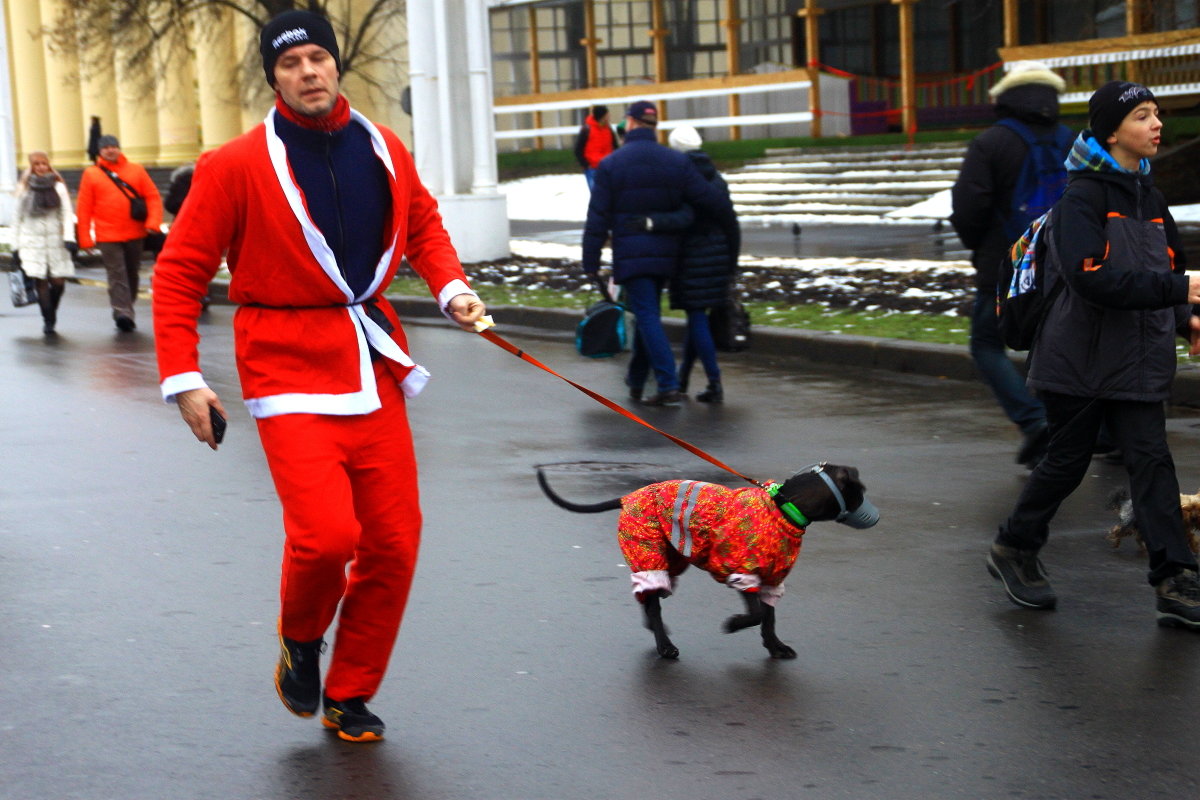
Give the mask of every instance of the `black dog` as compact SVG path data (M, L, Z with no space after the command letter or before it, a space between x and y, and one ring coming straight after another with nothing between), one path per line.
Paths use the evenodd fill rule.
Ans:
M822 463L800 471L784 482L735 490L716 484L677 480L651 484L621 498L593 504L578 504L565 500L551 489L541 468L537 470L539 485L551 500L565 509L585 513L622 509L618 524L618 541L631 571L635 596L642 603L647 627L654 633L657 652L663 658L676 659L680 652L668 637L661 615L661 598L671 595L677 576L692 564L709 572L716 580L742 592L747 612L727 618L722 629L728 633L760 625L763 644L773 658L794 658L797 652L777 638L774 604L783 591L783 582L797 558L806 527L812 521L835 520L857 528L872 527L878 520L878 510L868 501L856 468Z

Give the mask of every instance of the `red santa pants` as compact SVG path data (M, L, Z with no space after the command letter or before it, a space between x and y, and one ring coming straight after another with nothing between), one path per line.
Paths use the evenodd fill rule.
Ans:
M258 420L259 433L283 510L285 535L281 585L281 633L297 642L322 639L342 604L324 692L334 701L374 695L383 677L400 625L416 565L421 525L416 464L403 394L382 363L377 365L376 374L383 408L370 414L349 416L287 414Z

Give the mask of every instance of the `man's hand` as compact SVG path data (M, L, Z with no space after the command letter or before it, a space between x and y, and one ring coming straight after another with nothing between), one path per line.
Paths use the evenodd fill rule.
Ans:
M1200 303L1200 274L1192 274L1188 276L1189 284L1187 302L1193 304Z
M217 395L209 388L198 388L184 392L175 396L182 418L192 431L198 441L206 442L213 451L219 449L213 434L209 407L214 407L223 417L227 415Z
M1200 317L1196 316L1189 316L1189 339L1190 343L1189 352L1190 357L1200 354Z
M484 303L476 296L464 293L454 296L447 305L447 310L454 322L458 324L463 330L474 332L476 322L487 312Z

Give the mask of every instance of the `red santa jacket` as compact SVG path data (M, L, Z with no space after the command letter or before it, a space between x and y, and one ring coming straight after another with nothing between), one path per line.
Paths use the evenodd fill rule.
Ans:
M303 196L290 173L283 143L275 133L273 108L264 123L198 160L188 201L174 224L156 265L153 283L154 326L162 392L166 400L181 392L206 385L200 373L197 326L201 299L225 255L230 273L229 298L240 306L234 316L235 352L245 402L255 418L289 413L366 414L380 407L368 344L385 357L407 396L416 396L429 374L408 357L406 340L395 311L382 296L404 255L424 280L443 311L454 295L472 293L431 196L419 181L411 155L395 134L351 110L351 124L363 125L370 134L374 151L389 173L393 208L387 247L375 269L375 278L363 295L355 297L341 276L332 251L308 214ZM362 302L373 298L394 328L390 336L368 316Z

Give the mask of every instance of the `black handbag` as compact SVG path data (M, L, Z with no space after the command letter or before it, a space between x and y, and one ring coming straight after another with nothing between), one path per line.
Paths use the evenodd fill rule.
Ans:
M148 216L148 208L145 199L133 187L118 176L115 172L102 168L105 173L117 186L120 191L128 198L130 205L130 217L137 221L145 221Z
M709 312L709 325L716 349L725 352L739 352L747 349L751 343L751 322L749 313L738 298L731 293L725 304L712 308Z

